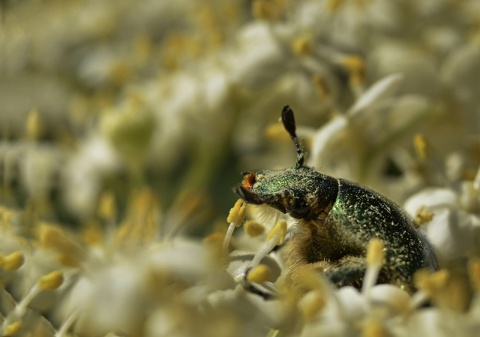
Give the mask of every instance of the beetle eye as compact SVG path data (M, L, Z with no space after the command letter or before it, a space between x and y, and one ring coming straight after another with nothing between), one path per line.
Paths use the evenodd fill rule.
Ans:
M308 215L310 211L309 207L306 202L302 199L294 199L294 200L290 214L292 216L295 218L304 218Z

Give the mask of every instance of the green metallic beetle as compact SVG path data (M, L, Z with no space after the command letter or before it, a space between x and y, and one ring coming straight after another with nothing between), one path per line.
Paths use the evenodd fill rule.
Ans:
M412 219L397 205L375 191L350 181L322 174L304 165L304 154L298 141L293 111L286 105L282 112L282 121L286 130L290 134L297 151L297 166L281 170L265 170L255 173L245 172L242 184L233 190L247 203L270 206L297 219L296 224L290 229L287 241L282 249L291 282L296 283L296 272L300 267L321 271L338 287L350 285L360 289L366 269L366 246L372 238L380 238L385 244L385 263L380 272L377 282L395 284L408 291L414 291L413 275L417 270L425 268L435 270L439 267L432 247L423 234L417 230Z

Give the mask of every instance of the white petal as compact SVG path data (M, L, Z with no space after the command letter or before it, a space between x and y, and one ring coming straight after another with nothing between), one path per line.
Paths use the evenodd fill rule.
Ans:
M352 116L360 112L373 107L381 100L390 96L394 93L402 79L403 79L403 75L396 73L383 78L375 83L363 94L359 98L355 103L348 113L351 117Z
M453 190L445 188L427 188L412 196L404 203L404 208L413 218L420 207L424 206L429 208L433 210L436 207L456 207L457 203L457 196Z
M312 154L312 162L315 167L322 167L322 160L326 158L326 154L333 148L334 150L335 146L331 144L338 141L341 136L346 128L348 123L348 121L346 117L342 115L330 121L319 130L315 135L313 139Z

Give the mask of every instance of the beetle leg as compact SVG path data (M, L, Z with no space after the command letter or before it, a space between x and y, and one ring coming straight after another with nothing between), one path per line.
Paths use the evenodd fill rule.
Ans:
M337 287L352 286L358 289L361 289L363 280L366 270L366 262L364 257L352 256L346 256L334 263L328 268L322 271Z

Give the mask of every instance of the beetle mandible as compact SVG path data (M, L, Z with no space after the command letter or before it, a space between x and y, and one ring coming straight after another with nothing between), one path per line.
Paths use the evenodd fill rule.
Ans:
M284 106L282 113L282 121L297 150L297 161L294 167L278 170L263 170L256 173L244 172L242 184L233 190L247 203L272 207L296 219L296 224L290 228L288 238L282 250L288 270L288 277L295 285L297 268L307 268L317 270L325 274L337 287L350 286L361 288L366 268L366 246L372 238L380 238L385 244L385 263L380 272L377 282L395 284L408 291L414 291L413 274L418 270L424 268L435 270L439 267L432 247L423 233L417 230L412 219L397 205L377 192L353 182L319 173L312 168L304 165L304 154L297 136L293 110L288 106Z

